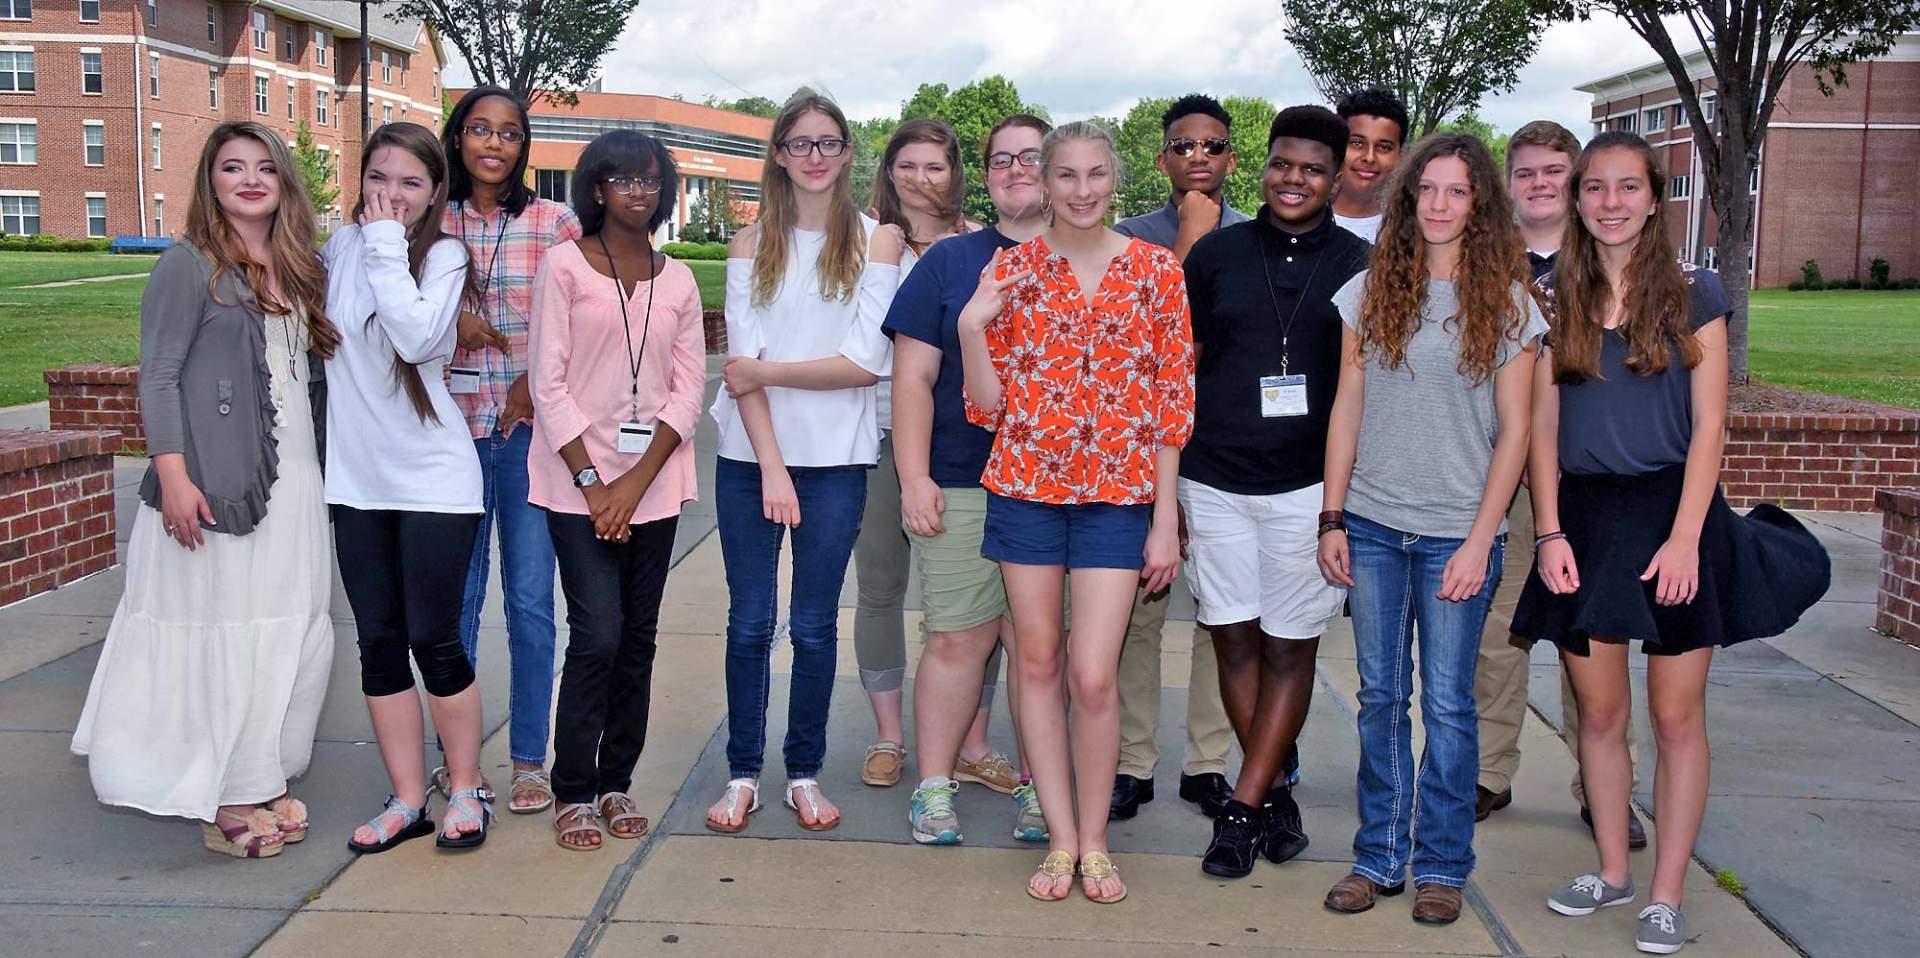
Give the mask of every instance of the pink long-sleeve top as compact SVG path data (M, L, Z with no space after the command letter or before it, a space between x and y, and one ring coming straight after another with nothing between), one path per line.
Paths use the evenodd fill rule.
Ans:
M589 507L558 450L583 435L587 451L605 483L637 466L642 454L617 452L618 425L633 416L635 382L616 282L590 266L574 241L552 247L539 268L532 301L529 383L536 413L529 462L530 502L553 511L586 515ZM624 311L635 352L645 343L637 382L640 418L673 428L682 440L638 503L630 522L636 525L677 515L684 503L697 498L693 432L701 411L706 376L704 331L698 287L689 268L670 257L653 281L637 283ZM651 321L646 320L650 285L652 298Z

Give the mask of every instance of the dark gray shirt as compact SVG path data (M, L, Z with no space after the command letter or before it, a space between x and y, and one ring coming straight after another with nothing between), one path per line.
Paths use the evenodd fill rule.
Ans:
M1174 247L1179 229L1179 215L1177 202L1171 198L1167 204L1159 209L1123 220L1114 226L1115 231L1130 237L1135 237L1170 250ZM1221 217L1216 229L1248 221L1251 217L1225 204L1223 198Z
M1619 330L1602 330L1598 378L1559 386L1560 415L1557 440L1561 470L1572 475L1641 475L1685 463L1692 433L1691 372L1684 364L1678 344L1674 344L1666 370L1642 377L1626 367L1630 346ZM1689 326L1695 331L1730 314L1731 303L1715 272L1683 263L1682 269L1689 286ZM1543 289L1552 291L1551 273L1540 281Z

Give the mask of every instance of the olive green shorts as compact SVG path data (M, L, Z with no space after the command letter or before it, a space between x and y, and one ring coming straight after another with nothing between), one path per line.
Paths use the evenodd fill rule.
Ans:
M985 523L987 495L982 488L942 488L945 505L941 518L943 533L928 538L908 530L922 585L925 628L933 632L958 632L992 622L1008 613L1007 599L999 563L980 555Z

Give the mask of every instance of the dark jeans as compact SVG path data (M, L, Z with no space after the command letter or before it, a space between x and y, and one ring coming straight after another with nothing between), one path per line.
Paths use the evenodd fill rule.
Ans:
M429 695L444 697L462 692L474 681L474 673L460 641L459 620L467 567L481 515L384 510L363 510L337 505L332 507L335 544L341 579L355 617L362 669L362 691L370 697L397 694L415 687L408 657L410 648Z
M591 803L601 794L627 791L645 744L659 611L670 563L678 516L632 526L629 541L617 544L597 539L589 516L548 511L547 520L559 566L562 590L566 599L569 636L562 669L555 723L553 789L560 803Z
M785 770L790 779L816 777L824 761L828 713L835 679L838 601L864 509L867 466L789 467L802 519L791 531L794 553L789 629L793 650L788 725L783 751ZM788 528L764 518L760 468L757 464L719 458L715 474L715 504L730 600L727 630L726 673L729 731L727 754L732 778L758 778L764 762L765 718L770 681L770 659L775 635L779 554Z

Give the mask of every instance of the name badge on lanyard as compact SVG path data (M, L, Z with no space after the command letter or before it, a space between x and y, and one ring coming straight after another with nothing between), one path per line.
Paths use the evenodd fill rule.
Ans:
M448 384L449 392L453 394L477 394L481 392L481 370L473 368L449 367L448 372Z
M1306 415L1309 411L1305 375L1263 376L1259 381L1261 415L1266 418L1290 417Z
M618 427L617 452L624 454L640 454L645 452L651 444L655 425L651 422L631 420L620 423Z

